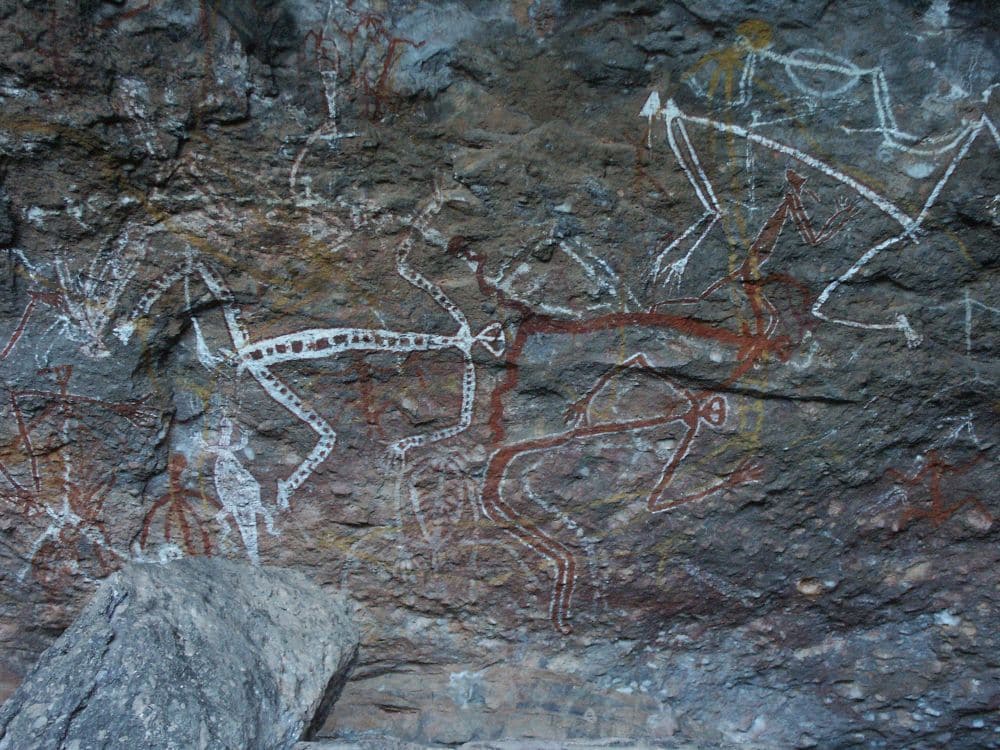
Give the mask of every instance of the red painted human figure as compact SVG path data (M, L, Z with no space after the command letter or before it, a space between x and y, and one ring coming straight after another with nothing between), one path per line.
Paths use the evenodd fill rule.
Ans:
M184 552L190 555L212 555L211 538L191 502L206 502L210 500L203 493L187 488L184 483L183 474L187 467L187 460L183 454L174 454L169 461L168 472L168 491L155 500L145 515L139 539L140 549L144 549L146 545L157 514L160 509L166 507L163 520L163 537L167 543L174 543L174 529L179 529ZM214 505L221 508L219 504L213 500Z
M924 495L929 497L930 505L913 505L904 511L898 522L898 529L903 529L913 520L928 519L936 527L940 527L962 508L970 506L975 508L992 521L992 516L984 504L976 497L968 495L952 502L946 496L942 486L942 478L964 475L982 460L984 454L979 454L973 459L963 464L948 464L937 450L930 450L925 454L921 468L909 476L892 467L884 473L898 484L910 489L904 490L908 501L913 502L913 495Z

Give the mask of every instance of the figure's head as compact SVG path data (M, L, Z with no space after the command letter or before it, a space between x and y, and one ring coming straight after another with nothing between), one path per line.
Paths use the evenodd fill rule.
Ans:
M702 403L699 410L699 414L700 418L712 427L719 427L725 422L727 414L727 404L723 396L715 394Z
M751 19L740 24L737 29L738 40L753 50L762 50L771 46L773 41L773 36L771 26L761 19Z
M169 461L169 470L172 476L178 477L187 468L187 459L183 454L177 453L172 455Z
M786 180L788 183L796 193L800 193L806 182L807 178L801 175L789 167L786 171Z

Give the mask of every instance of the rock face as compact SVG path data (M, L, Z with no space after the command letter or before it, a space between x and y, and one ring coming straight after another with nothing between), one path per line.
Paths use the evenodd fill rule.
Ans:
M304 737L314 719L321 724L347 677L358 647L358 635L344 601L294 571L256 567L224 560L200 558L160 564L133 564L110 576L70 628L50 648L0 712L0 746L3 750L94 749L103 748L288 750Z
M323 733L348 741L383 732L413 743L618 738L791 747L1000 747L1000 588L997 491L1000 210L996 15L988 2L876 0L685 0L171 0L58 3L0 0L0 381L0 677L10 690L79 609L97 581L128 561L216 555L302 570L321 583L348 587L364 606L360 663Z

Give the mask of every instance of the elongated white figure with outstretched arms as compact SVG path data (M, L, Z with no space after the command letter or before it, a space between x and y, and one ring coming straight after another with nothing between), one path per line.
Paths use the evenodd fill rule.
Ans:
M446 195L438 188L427 207L412 220L396 252L396 272L408 282L428 294L458 325L458 330L450 334L347 327L311 328L256 341L252 339L242 321L232 293L218 274L191 251L183 263L152 282L148 290L114 329L120 339L126 343L133 333L136 320L149 314L154 304L177 282L191 279L200 280L220 304L233 353L225 359L254 378L268 396L315 432L318 439L312 449L287 478L277 481L277 502L280 507L287 508L292 495L329 456L336 442L336 434L332 427L308 402L272 371L272 367L283 363L334 357L346 352L380 352L403 353L454 350L461 353L463 360L462 400L457 423L444 428L399 439L390 445L391 452L398 458L404 458L408 450L456 436L466 430L471 422L476 388L476 373L472 355L472 348L478 343L495 356L502 355L504 348L503 331L498 323L491 323L474 335L465 315L440 287L411 267L409 257L416 235L433 236L429 221L444 205ZM201 340L199 327L199 358L205 365L216 360Z

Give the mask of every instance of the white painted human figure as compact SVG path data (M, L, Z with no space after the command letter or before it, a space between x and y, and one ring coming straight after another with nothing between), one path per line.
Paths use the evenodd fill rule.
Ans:
M440 287L412 267L409 257L417 234L439 245L444 242L428 223L439 212L447 200L465 200L462 194L447 194L438 187L427 207L409 222L404 238L396 247L396 272L409 283L429 295L459 327L454 333L446 334L346 327L308 329L253 342L244 324L232 294L220 276L192 252L176 267L154 280L130 312L120 319L114 330L123 343L129 341L139 318L149 313L155 303L178 282L200 279L214 298L221 303L225 327L234 350L220 360L204 346L200 330L196 327L198 356L203 365L211 369L217 361L225 361L250 374L270 397L316 433L318 441L288 478L278 480L277 499L279 507L288 509L290 497L328 457L336 443L336 432L323 417L270 369L276 364L333 357L349 351L402 353L457 350L463 357L462 400L457 423L429 432L401 438L390 445L390 452L399 459L405 459L407 451L459 435L471 424L476 385L476 371L472 356L472 348L478 344L495 356L501 356L505 345L501 325L493 322L474 335L465 315Z
M323 123L309 135L293 162L289 178L289 187L294 197L302 164L310 148L318 141L326 141L331 148L335 148L341 139L356 137L358 132L341 132L338 121L338 80L339 72L335 63L327 58L324 42L327 30L332 28L331 23L335 7L339 4L331 0L327 6L321 33L317 41L317 68L323 85L326 108L326 117ZM311 198L309 182L303 179L305 186L304 192L307 199ZM335 57L339 58L339 52L334 48Z
M751 104L753 85L762 63L773 63L780 66L795 90L812 100L830 101L850 92L865 81L870 88L870 102L876 119L871 128L856 129L843 126L845 132L868 132L881 135L881 147L918 156L934 156L959 148L969 134L976 126L975 122L966 122L947 133L936 136L917 135L903 130L896 120L889 82L882 66L862 67L839 55L819 48L797 48L786 54L775 51L770 28L761 21L749 21L738 27L736 43L730 48L709 54L696 68L713 61L719 69L715 71L706 90L693 74L685 76L689 87L699 95L710 99L721 78L732 106L742 107ZM806 80L810 75L826 78L826 85ZM733 82L738 77L738 93L732 97ZM984 102L989 96L992 86L983 93Z
M278 536L272 514L262 502L260 485L250 471L245 468L236 454L248 446L248 438L242 431L238 444L234 445L232 441L235 425L229 417L224 417L220 420L216 442L204 444L205 453L215 453L213 476L218 501L222 507L215 519L223 528L223 540L232 532L226 517L233 519L241 536L249 561L259 565L258 516L262 518L269 535Z
M811 313L821 320L849 327L871 330L897 330L903 333L909 347L921 344L922 336L913 329L905 315L899 313L894 321L885 323L865 322L829 314L824 308L838 289L853 279L882 252L891 247L919 241L923 224L959 165L968 155L975 142L986 133L1000 150L1000 132L991 119L984 114L967 130L918 212L912 215L864 183L824 161L791 146L734 124L685 113L671 99L654 111L660 100L659 94L652 92L639 114L652 122L657 112L665 125L667 142L684 171L697 199L705 212L658 256L654 273L659 274L669 258L687 248L683 256L670 262L668 280L676 281L681 277L694 252L723 215L724 211L702 166L685 125L694 125L744 139L749 142L782 154L807 167L823 174L848 188L900 226L899 232L870 246L849 268L827 284L818 296Z

